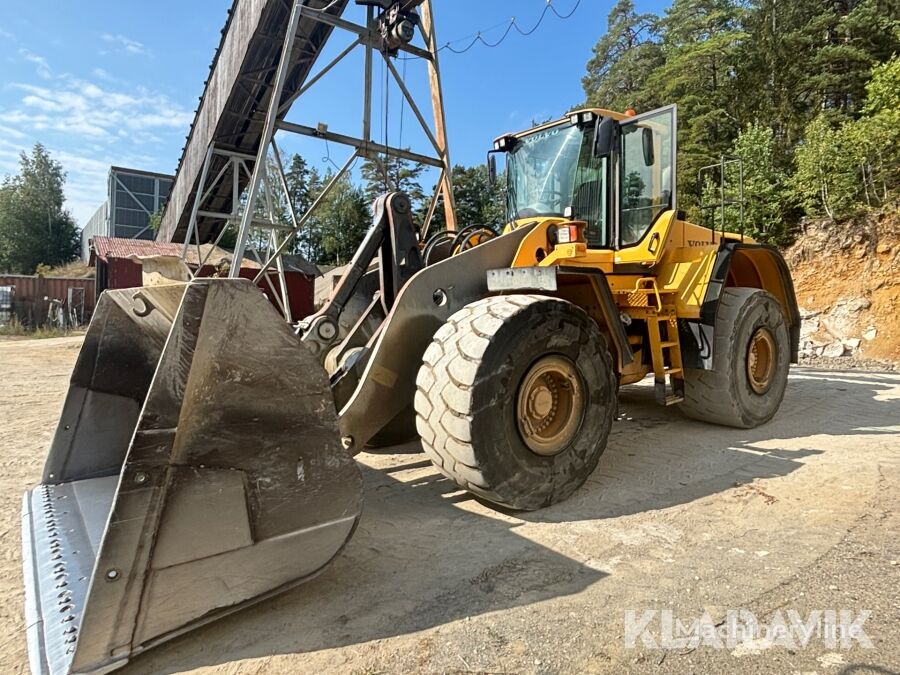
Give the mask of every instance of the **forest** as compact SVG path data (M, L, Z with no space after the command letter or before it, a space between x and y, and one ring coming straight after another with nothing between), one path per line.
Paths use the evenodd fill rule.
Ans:
M610 12L583 76L583 99L570 105L642 112L673 103L678 104L678 203L690 219L708 225L718 186L698 180L699 169L728 157L740 157L743 170L744 227L749 235L781 247L790 244L804 218L826 218L838 223L865 213L896 209L900 179L900 1L891 0L675 0L663 14L638 13L632 0L619 0ZM58 264L77 253L77 229L63 206L64 169L38 144L30 155L22 154L20 175L7 178L0 187L0 269L30 274L39 263ZM317 264L341 264L349 261L371 222L370 205L381 192L402 190L412 197L419 222L423 221L434 186L424 184L424 167L403 161L372 158L361 164L358 184L347 177L341 179L297 238L295 250ZM491 185L486 166L453 167L458 222L501 228L504 218L503 180ZM278 211L283 222L290 223L288 198L298 214L306 211L332 177L298 155L291 155L285 168L290 195L281 195ZM438 207L432 231L442 226L442 210ZM726 172L726 183L732 191L737 181ZM738 218L729 217L726 227L739 227Z
M573 102L572 109L586 104L608 109L646 111L673 103L678 104L679 134L678 203L691 220L708 224L719 186L698 182L698 169L730 156L742 159L745 232L761 241L782 246L790 244L804 218L828 218L837 223L868 212L896 208L900 183L900 3L874 0L676 0L663 15L637 13L633 0L618 0L583 75L584 100ZM334 262L351 254L368 225L366 204L385 189L407 191L423 216L431 190L421 187L422 168L403 161L384 163L369 161L363 168L363 187L344 183L303 238L300 249L316 262ZM485 166L455 167L453 173L459 222L501 227L504 219L503 181L491 187ZM295 155L289 173L301 206L310 202L325 178ZM733 191L737 181L726 172L726 186ZM726 220L730 230L741 226L737 218ZM441 227L440 208L434 228Z
M779 245L789 244L802 217L842 220L868 210L886 208L897 198L900 155L900 4L893 0L675 0L663 16L637 13L632 0L620 0L609 14L606 32L596 45L583 82L587 103L605 108L647 110L672 103L679 105L679 202L691 218L702 219L699 209L709 186L698 184L698 170L727 156L741 157L744 171L745 225L750 236Z

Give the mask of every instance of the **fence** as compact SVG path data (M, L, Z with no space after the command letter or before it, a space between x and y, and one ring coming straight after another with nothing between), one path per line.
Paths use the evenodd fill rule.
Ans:
M52 305L57 318L61 310L67 323L86 323L93 311L95 302L95 280L91 278L66 278L13 275L0 275L0 287L14 287L11 296L11 310L21 323L30 327L46 326Z

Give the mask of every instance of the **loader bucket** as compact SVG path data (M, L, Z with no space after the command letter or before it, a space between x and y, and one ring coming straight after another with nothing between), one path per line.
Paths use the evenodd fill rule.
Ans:
M24 495L23 540L29 655L34 673L99 672L120 667L134 654L196 626L306 580L324 568L351 536L360 514L362 485L359 469L341 444L326 372L259 291L247 280L205 279L183 284L106 292L100 299L75 368L40 486Z

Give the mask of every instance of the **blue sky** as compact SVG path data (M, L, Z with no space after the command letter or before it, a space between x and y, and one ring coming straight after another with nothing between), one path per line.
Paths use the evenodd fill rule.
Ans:
M66 0L0 0L0 175L16 171L18 154L40 140L68 170L67 206L82 225L105 198L107 171L112 164L168 173L174 172L231 0L82 1ZM499 48L489 49L479 44L461 56L445 49L441 56L452 162L469 165L481 162L495 135L529 126L531 120L559 116L582 100L581 78L592 47L605 30L607 15L615 0L582 0L573 17L563 22L550 12L537 32L526 38L513 32ZM531 28L541 13L547 0L434 0L439 42L463 48L475 32L484 31L485 39L496 41L513 15L522 27ZM289 119L304 124L328 123L332 130L357 136L361 133L362 97L362 49L315 86L291 112ZM401 94L393 84L387 94L388 141L425 152L427 142L409 108L400 104ZM344 148L280 134L277 141L286 152L299 151L324 172L332 161L341 164L349 153ZM427 83L422 62L397 62L430 121ZM382 68L377 62L373 138L383 137ZM338 52L352 40L336 31L324 57ZM661 0L645 0L637 4L640 11L658 10L667 4ZM553 0L554 8L567 15L577 0ZM357 20L363 11L351 5L344 16Z

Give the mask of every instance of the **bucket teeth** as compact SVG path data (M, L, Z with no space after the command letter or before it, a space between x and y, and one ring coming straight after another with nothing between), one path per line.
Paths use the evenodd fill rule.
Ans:
M359 469L340 443L334 404L324 369L253 285L244 280L207 279L185 284L105 293L97 308L76 367L45 470L44 483L26 495L22 511L30 660L35 673L91 672L119 667L136 653L199 624L283 590L320 572L349 539L360 515L362 486Z

